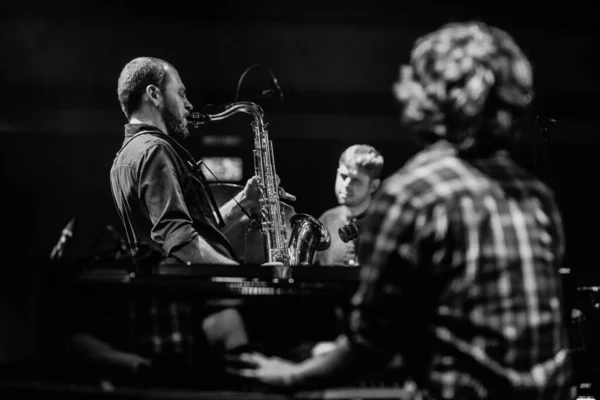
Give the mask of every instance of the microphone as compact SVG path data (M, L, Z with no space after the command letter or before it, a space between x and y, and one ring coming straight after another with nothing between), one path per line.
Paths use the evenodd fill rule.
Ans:
M268 98L272 97L276 95L279 95L276 90L272 89L267 89L260 92L260 97L263 98Z
M283 92L280 86L279 86L277 78L276 78L272 72L273 71L270 71L271 81L275 89L275 93L279 96L280 101L283 101L284 97Z
M52 248L50 256L50 260L53 260L62 258L64 251L69 240L72 237L76 219L74 216L63 229L60 237L56 245Z
M338 233L342 241L346 243L356 238L360 235L362 226L368 215L365 215L359 218L352 222L339 228Z
M280 100L283 101L283 92L280 87L277 79L274 75L271 69L267 66L260 63L256 63L246 68L238 80L234 101L237 102L239 98L240 90L244 79L249 72L253 69L257 67L262 67L267 70L269 75L272 88L263 90L259 92L258 99L264 98L268 98L274 95L279 97Z

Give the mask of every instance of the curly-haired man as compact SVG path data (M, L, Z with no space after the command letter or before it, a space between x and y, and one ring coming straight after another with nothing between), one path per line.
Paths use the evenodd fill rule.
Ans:
M353 299L346 332L339 339L336 349L299 364L247 354L242 359L255 365L239 373L273 384L294 387L335 384L346 378L375 370L400 353L410 379L405 398L450 399L565 399L570 395L571 366L562 314L562 294L558 270L563 258L564 242L561 218L552 191L511 159L506 148L519 134L518 123L533 98L531 64L508 33L479 22L452 23L416 41L409 65L402 67L400 80L392 88L402 106L402 118L426 147L382 183L370 207L360 241L361 284Z

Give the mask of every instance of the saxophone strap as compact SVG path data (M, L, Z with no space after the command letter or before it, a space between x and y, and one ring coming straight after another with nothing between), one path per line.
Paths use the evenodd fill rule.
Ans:
M180 144L174 139L158 130L145 130L137 133L126 141L117 153L117 155L135 138L147 134L155 136L167 141L179 156L186 161L186 163L190 172L190 176L198 182L202 188L205 194L209 199L214 213L217 217L218 221L218 226L222 228L226 225L220 211L212 192L209 188L208 182L204 174L191 154Z

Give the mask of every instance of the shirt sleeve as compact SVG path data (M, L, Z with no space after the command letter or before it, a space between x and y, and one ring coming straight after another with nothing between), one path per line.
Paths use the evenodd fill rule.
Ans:
M406 295L404 284L401 288L398 282L409 284L407 280L411 268L410 255L402 250L405 246L409 245L414 223L414 211L388 188L382 188L373 200L368 212L370 214L364 225L359 250L359 257L362 261L359 289L353 297L349 319L348 334L351 343L375 351L381 351L389 346L391 342L398 342L398 336L392 340L392 336L396 336L397 327L393 326L394 322L403 319L400 314L405 310L399 310L398 306L404 303L403 299ZM392 311L395 315L389 315Z
M146 207L152 223L151 238L162 246L165 254L169 255L176 251L180 251L185 247L196 247L194 244L198 234L194 228L190 214L185 202L180 183L178 168L175 160L176 154L166 146L158 144L148 149L140 166L138 179L140 196ZM188 254L186 258L193 257L193 254Z
M554 245L553 253L556 254L556 265L562 266L564 259L566 247L566 243L565 236L563 220L561 216L560 209L553 196L551 196L550 204L547 206L550 211L551 222L550 226L553 227L552 235L554 240L551 242L555 244Z
M361 262L360 285L352 300L347 325L349 341L353 345L373 353L379 353L388 357L395 352L400 352L404 355L414 350L414 344L422 340L427 326L426 321L433 306L431 272L432 255L437 253L439 257L445 257L440 239L446 228L443 223L446 219L442 208L423 207L405 187L387 185L381 189L374 199L368 211L369 215L365 222L359 248L359 258Z

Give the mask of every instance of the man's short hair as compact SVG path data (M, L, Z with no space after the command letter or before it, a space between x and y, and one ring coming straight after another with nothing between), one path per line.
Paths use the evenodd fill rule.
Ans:
M382 171L384 160L382 155L372 146L364 144L357 144L349 147L341 154L339 161L339 165L344 165L350 168L355 168L367 174L372 179L379 179Z
M142 97L148 85L154 85L163 91L168 81L168 75L166 70L167 66L172 68L171 64L161 59L150 57L140 57L134 59L124 66L119 77L118 84L118 97L122 110L128 120L140 105Z
M523 115L533 98L533 75L530 63L511 36L501 30L477 21L464 23L451 23L417 40L411 54L410 64L402 66L400 79L393 87L395 96L403 106L402 117L404 123L433 140L443 138L458 145L467 145L486 140L498 144L506 141L513 134L516 120Z

